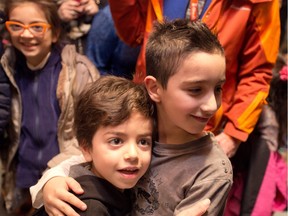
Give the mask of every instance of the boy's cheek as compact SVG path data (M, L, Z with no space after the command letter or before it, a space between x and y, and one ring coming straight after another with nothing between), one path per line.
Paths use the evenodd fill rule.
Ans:
M90 151L81 147L81 150L84 157L87 162L93 161L92 160L93 158L91 154L92 154Z

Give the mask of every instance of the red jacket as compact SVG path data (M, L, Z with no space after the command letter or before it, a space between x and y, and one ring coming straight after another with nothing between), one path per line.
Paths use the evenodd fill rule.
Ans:
M223 93L222 106L217 112L215 116L209 123L206 129L212 131L217 134L223 130L227 134L242 141L246 141L256 124L269 91L269 85L272 75L272 68L276 60L278 52L280 33L279 4L279 0L230 0L212 0L202 19L217 35L225 50L227 64L226 77L226 82L223 88ZM162 10L163 0L120 0L114 1L110 0L109 2L117 31L121 39L128 44L133 46L142 44L145 45L149 34L152 28L152 22L158 18L158 20L163 19ZM134 80L136 82L142 82L146 75L145 68L145 46L143 46L138 59Z

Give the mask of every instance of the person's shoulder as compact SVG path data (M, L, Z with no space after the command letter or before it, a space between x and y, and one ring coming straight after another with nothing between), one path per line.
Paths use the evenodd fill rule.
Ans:
M219 158L215 157L211 157L209 154L206 158L205 165L200 169L201 171L201 175L200 180L209 181L216 181L225 182L230 185L232 184L233 180L233 170L231 162L228 157L224 155L222 156L221 154Z
M102 216L107 215L111 215L115 216L120 215L125 215L121 213L123 213L131 210L131 198L129 194L123 193L116 187L106 180L98 177L94 175L85 175L75 178L79 183L84 191L84 193L79 195L75 194L77 197L87 204L88 208L83 215L100 215Z
M61 50L61 57L63 62L71 64L76 62L76 64L80 62L84 62L86 63L93 64L86 55L81 54L77 52L76 47L74 44L62 44L58 46L58 49Z
M208 134L210 137L212 145L211 150L209 154L207 154L206 160L207 166L210 170L214 170L215 173L220 176L224 176L224 178L232 179L233 170L232 165L230 160L224 152L221 147L218 143L213 133L210 133Z
M77 213L82 216L100 215L103 216L110 216L109 210L107 206L102 202L101 201L96 199L91 198L89 199L82 200L87 206L86 212L79 209L74 208Z
M81 54L76 51L76 49L75 45L71 44L66 44L63 48L61 53L61 57L62 63L68 67L72 68L75 67L76 69L76 73L81 77L76 77L78 78L82 77L84 73L85 74L90 77L92 77L92 82L100 77L100 73L96 67L89 58L85 55ZM76 80L80 80L82 79L78 79ZM84 79L82 80L86 80L88 79Z
M222 161L223 165L224 163L232 167L230 160L221 147L218 142L215 138L214 136L213 140L212 149L213 161Z
M89 72L90 76L92 76L94 81L100 77L100 73L96 66L86 55L82 54L76 52L75 57L77 72L78 73Z

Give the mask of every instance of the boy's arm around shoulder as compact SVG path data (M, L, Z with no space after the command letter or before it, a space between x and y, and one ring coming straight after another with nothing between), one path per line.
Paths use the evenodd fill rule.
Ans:
M185 198L176 206L174 214L177 215L183 211L188 209L192 207L196 203L200 200L207 198L211 200L211 204L207 211L207 215L223 215L226 203L227 198L233 182L233 175L232 166L230 161L223 153L223 158L213 161L201 169L199 171L196 176L190 188L185 191Z
M59 176L65 177L68 176L69 172L71 166L85 161L84 157L81 155L77 156L73 156L70 158L64 161L58 165L46 171L40 179L37 184L31 187L30 188L30 192L32 200L33 207L38 208L40 208L43 204L43 195L42 190L44 186L48 181L54 177Z

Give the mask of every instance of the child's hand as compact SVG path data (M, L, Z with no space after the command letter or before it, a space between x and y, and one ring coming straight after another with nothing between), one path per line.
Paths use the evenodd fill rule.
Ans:
M67 215L72 216L80 216L75 211L70 205L74 206L84 211L87 207L85 203L84 203L74 195L67 190L71 190L77 194L80 194L84 192L79 183L74 179L70 177L54 177L47 182L43 188L43 200L46 212L50 215L61 216Z
M196 203L196 204L189 208L177 214L177 216L200 216L204 215L205 211L206 212L210 205L210 201L209 199L206 199L202 200Z

